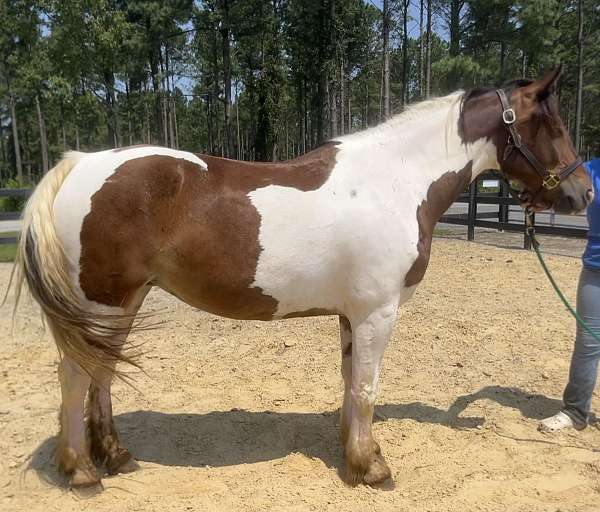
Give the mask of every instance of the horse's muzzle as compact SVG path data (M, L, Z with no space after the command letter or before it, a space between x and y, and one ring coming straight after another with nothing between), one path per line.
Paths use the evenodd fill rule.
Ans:
M568 182L565 182L561 185L559 194L553 204L553 208L556 213L563 214L575 214L583 211L594 198L594 194L593 190L578 183L574 185Z

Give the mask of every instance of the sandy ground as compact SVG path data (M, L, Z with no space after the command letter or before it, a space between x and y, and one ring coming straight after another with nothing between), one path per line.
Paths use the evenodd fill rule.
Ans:
M338 476L343 464L338 438L338 410L341 398L337 318L322 318L270 323L228 321L198 312L160 292L153 293L146 305L148 309L167 308L168 324L158 331L137 335L149 351L143 362L147 375L136 376L137 391L116 383L115 415L123 440L141 463L140 472L103 479L106 491L85 501L66 489L52 460L59 394L56 378L57 354L32 304L25 304L18 314L14 337L10 333L10 305L3 309L0 332L0 511L155 511L216 510L239 511L279 510L384 511L600 511L600 432L595 428L545 437L536 431L537 420L558 410L567 372L574 325L542 276L532 253L438 238L428 274L412 301L403 307L386 356L374 429L394 475L394 484L381 489L347 487ZM560 284L573 298L580 265L577 258L548 256ZM0 266L0 286L5 287L10 266Z

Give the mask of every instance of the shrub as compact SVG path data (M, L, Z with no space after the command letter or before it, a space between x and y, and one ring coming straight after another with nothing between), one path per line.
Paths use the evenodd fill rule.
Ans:
M21 212L27 200L27 197L0 197L0 212ZM4 188L11 189L18 189L23 187L18 184L20 183L16 179L10 178L4 184Z

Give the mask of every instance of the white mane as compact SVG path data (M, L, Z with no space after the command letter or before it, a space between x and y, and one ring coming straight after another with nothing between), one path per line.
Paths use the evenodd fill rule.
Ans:
M386 132L395 131L415 122L422 122L430 113L437 113L441 110L448 110L448 115L445 128L447 138L449 134L448 131L455 125L453 117L454 108L453 107L459 103L465 91L460 90L446 96L438 97L423 101L409 106L402 112L393 116L388 120L377 125L355 133L339 137L335 140L348 139L350 138L355 139L370 137L376 134L381 135Z

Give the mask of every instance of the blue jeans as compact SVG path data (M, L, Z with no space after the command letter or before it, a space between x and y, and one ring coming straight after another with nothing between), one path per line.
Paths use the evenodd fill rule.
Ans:
M600 343L578 324L574 350L572 356L569 375L569 381L564 391L563 397L564 407L563 411L571 417L577 424L587 424L590 412L592 396L597 379L598 365L600 358ZM593 270L583 267L579 282L577 296L577 310L579 314L591 328L595 332L600 334L600 270Z

